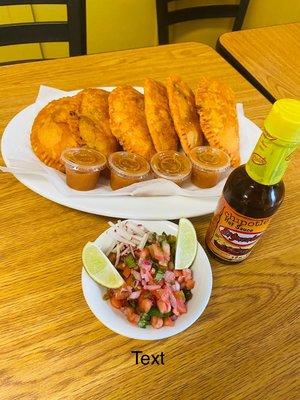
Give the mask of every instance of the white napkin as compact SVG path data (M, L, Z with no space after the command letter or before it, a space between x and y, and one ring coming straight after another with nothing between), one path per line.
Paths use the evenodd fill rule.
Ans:
M111 196L140 196L144 197L151 196L166 196L175 195L191 197L220 197L226 179L224 179L213 188L205 189L201 189L192 184L190 181L185 183L182 188L170 181L163 179L154 179L138 183L132 185L118 190L112 191L109 185L109 181L103 179L99 186L93 190L84 192L73 190L66 185L64 174L46 166L39 160L31 150L30 141L30 128L26 136L24 145L19 147L15 153L16 156L14 160L9 160L8 166L13 167L27 168L35 172L33 173L42 175L46 179L60 192L65 196L80 197ZM242 163L246 163L250 156L261 133L259 128L244 116L243 106L240 102L237 106L237 112L240 136L240 150ZM31 123L31 126L35 117L40 110L51 101L66 96L71 96L79 92L79 90L68 92L45 86L41 86L35 103L35 109ZM114 88L109 87L104 89L110 91ZM143 88L137 88L137 90L143 92Z

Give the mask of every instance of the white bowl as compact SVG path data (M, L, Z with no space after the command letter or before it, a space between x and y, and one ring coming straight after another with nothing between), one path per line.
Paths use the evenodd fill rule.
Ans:
M112 307L109 301L103 300L103 296L108 289L99 285L89 277L84 268L82 268L82 288L86 302L93 313L104 325L113 331L124 336L135 339L148 340L152 340L163 339L179 333L185 330L197 320L204 310L210 298L212 287L212 273L210 264L205 252L199 243L196 257L192 267L195 286L192 291L193 297L188 303L188 311L177 319L173 327L163 327L159 329L155 329L150 326L144 329L134 325L129 322L122 312ZM168 221L133 221L133 222L142 224L151 231L159 233L165 232L169 234L177 235L178 229L178 225ZM111 242L111 232L112 228L109 228L98 237L95 242L104 252Z

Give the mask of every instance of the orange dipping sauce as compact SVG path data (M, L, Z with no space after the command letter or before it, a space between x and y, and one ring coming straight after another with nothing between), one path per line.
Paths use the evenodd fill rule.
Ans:
M181 185L190 175L192 166L190 161L187 156L183 154L176 151L170 150L162 151L157 153L152 157L151 161L151 165L152 169L157 177L167 179L172 181L179 185Z
M191 179L193 184L201 188L209 188L215 186L219 181L223 179L230 166L230 158L227 153L217 148L206 146L200 146L191 150L189 154L190 159L192 163L192 172Z
M130 152L120 151L121 152L116 152L110 155L108 159L109 167L111 171L110 181L111 189L116 190L129 185L143 181L149 178L150 166L146 159L139 155Z
M94 189L98 183L101 171L106 167L106 157L101 153L96 150L88 148L68 148L63 151L61 158L65 165L66 175L66 184L73 189L80 191L86 191Z

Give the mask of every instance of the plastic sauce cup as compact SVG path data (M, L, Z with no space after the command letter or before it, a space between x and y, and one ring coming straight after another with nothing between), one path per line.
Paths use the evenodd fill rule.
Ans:
M110 178L110 184L112 189L116 190L129 185L143 181L149 178L150 168L148 161L141 156L137 154L123 151L119 151L111 154L108 159L108 162L111 173Z
M192 163L192 172L191 179L193 184L201 188L209 188L214 186L221 180L225 177L226 173L230 167L230 159L229 155L222 150L213 147L205 146L200 146L191 150L189 154L190 159Z
M65 166L66 176L66 184L73 189L80 191L86 191L94 189L98 183L101 171L105 168L107 161L104 155L96 150L88 148L66 148L61 155L61 159Z
M161 151L157 153L152 157L151 162L151 166L153 171L157 177L167 179L172 181L179 185L183 184L189 177L191 173L192 166L189 158L185 155L176 151L172 150L167 150L165 151Z

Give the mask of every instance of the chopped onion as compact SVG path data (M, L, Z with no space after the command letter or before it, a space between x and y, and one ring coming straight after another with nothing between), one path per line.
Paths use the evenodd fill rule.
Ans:
M128 298L129 299L136 299L140 296L141 292L141 290L137 291L133 291Z
M131 222L127 222L127 224L126 225L135 233L141 236L143 236L147 230L146 228L141 225L137 225Z
M117 242L125 244L130 245L134 248L142 249L145 245L147 241L149 235L149 231L145 228L143 226L139 226L131 222L118 221L115 225L109 220L109 224L112 228L112 236Z

